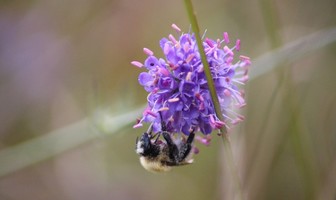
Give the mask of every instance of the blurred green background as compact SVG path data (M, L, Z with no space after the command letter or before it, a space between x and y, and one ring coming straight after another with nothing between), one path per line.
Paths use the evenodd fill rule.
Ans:
M32 0L28 1L2 0L0 6L0 155L0 200L33 200L152 199L239 199L232 191L232 185L226 178L223 160L223 144L220 137L213 134L212 144L208 147L198 145L201 151L195 158L195 164L178 168L167 174L151 174L142 168L134 151L135 140L146 128L134 130L131 125L141 115L140 111L129 118L129 125L114 132L107 128L90 129L80 128L78 133L88 138L75 145L67 147L65 152L54 153L53 148L70 141L66 136L56 141L51 140L38 146L26 142L53 134L57 135L60 128L70 126L87 117L100 123L94 114L98 111L108 115L130 113L146 103L146 93L136 80L141 70L131 65L130 61L146 59L141 48L146 47L154 51L157 56L162 56L158 41L173 32L170 26L173 22L185 31L189 31L189 24L183 1L159 1L57 0ZM235 162L241 178L243 198L251 199L336 199L336 63L336 46L334 42L292 62L284 60L273 70L248 82L245 88L248 106L242 110L247 119L241 125L233 127L230 132ZM251 72L267 66L253 66L254 59L284 45L317 31L336 26L336 2L332 0L234 1L222 0L202 1L193 1L201 29L208 29L207 38L221 38L223 31L228 32L232 41L238 38L242 41L241 54L251 57L252 62ZM23 158L29 165L7 173L4 169L5 164L18 167ZM33 161L34 157L44 153L50 155L40 161ZM73 135L74 131L65 128L65 135ZM18 146L19 151L11 151Z

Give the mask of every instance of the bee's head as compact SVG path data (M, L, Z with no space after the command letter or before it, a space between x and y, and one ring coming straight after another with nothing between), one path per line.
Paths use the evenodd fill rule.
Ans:
M148 133L144 132L146 133L143 133L141 137L136 139L136 153L143 156L144 155L148 154L148 153L150 150L152 145L151 142L151 137Z

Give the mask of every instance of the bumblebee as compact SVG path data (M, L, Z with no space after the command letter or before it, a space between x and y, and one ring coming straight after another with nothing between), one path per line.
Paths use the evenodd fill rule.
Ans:
M156 134L152 135L152 129L151 125L147 132L143 133L141 137L136 139L136 152L140 157L140 162L143 167L147 170L151 172L166 172L171 170L173 166L178 166L190 164L193 162L192 155L193 142L195 135L193 129L190 133L186 140L184 138L180 139L173 138L167 130L165 123L163 122L161 112L159 112L161 119L161 131ZM164 140L159 139L162 134Z

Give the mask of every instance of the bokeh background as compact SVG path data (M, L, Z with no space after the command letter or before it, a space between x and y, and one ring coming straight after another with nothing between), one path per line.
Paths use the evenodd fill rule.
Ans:
M125 114L134 111L145 104L146 94L142 87L138 85L137 76L142 70L131 65L130 61L146 59L141 48L148 47L162 57L158 41L173 32L170 26L174 22L185 31L189 30L189 23L183 1L82 0L29 0L25 1L11 0L1 0L0 5L0 155L0 200L37 200L178 199L234 199L238 197L230 191L231 184L225 177L225 165L223 158L223 142L215 133L210 147L199 146L201 153L195 156L196 164L178 168L167 174L152 174L142 168L134 151L135 138L146 128L134 130L131 123L115 132L107 128L87 129L66 129L84 118L99 122L94 116L96 112ZM332 43L292 62L283 61L273 70L248 82L245 88L248 106L241 111L247 117L244 122L230 131L235 161L242 183L241 193L248 199L336 199L336 63L336 45ZM332 0L232 1L226 0L214 0L208 1L194 0L194 5L201 29L208 29L207 36L211 38L220 38L225 30L229 33L231 40L240 38L242 42L241 53L255 59L277 48L315 32L336 26L336 2ZM83 133L83 137L93 137L66 148L62 153L56 153L50 148L53 140L49 140L41 147L28 142L52 134L56 135L61 128L69 135ZM29 165L7 172L1 166L10 163L14 168L19 165L24 158ZM50 152L43 160L33 161L35 155ZM53 147L67 143L67 137L62 137ZM141 115L140 111L129 119L132 123ZM27 145L18 152L11 149ZM251 71L257 70L252 64Z

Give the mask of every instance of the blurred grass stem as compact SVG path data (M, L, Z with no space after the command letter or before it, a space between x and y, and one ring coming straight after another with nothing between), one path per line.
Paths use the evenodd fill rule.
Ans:
M257 138L264 138L264 136L269 119L271 119L270 114L278 92L281 94L280 89L283 87L291 89L285 94L283 94L282 101L286 102L289 98L290 104L284 105L288 110L284 112L290 113L289 119L288 130L283 133L279 138L281 142L274 147L276 152L270 159L272 164L266 170L264 174L268 174L272 169L283 149L284 144L287 140L286 138L290 139L298 166L302 170L303 183L305 187L305 199L314 199L316 195L314 189L315 187L314 180L316 180L313 170L312 162L309 162L307 151L307 144L303 145L304 142L302 132L300 129L299 120L300 111L297 99L294 99L296 94L294 90L292 80L291 73L288 66L283 65L277 72L277 82L275 88L267 105L267 113L263 116L265 116ZM273 2L265 0L259 0L259 3L263 17L266 30L270 39L271 46L273 49L282 46L282 40L280 34L280 24L277 10ZM252 181L250 175L260 168L256 162L248 171L248 183L255 185ZM256 158L263 147L259 146L253 151L251 158ZM285 79L285 73L286 75L286 82ZM258 184L264 184L263 182ZM262 189L262 186L258 187Z
M274 6L275 6L272 1L264 0L259 0L259 4L263 18L263 20L267 34L268 35L270 44L272 49L275 49L282 45L282 40L279 34L280 24L278 19L277 10ZM283 68L279 68L277 71L277 77L276 84L268 102L265 108L265 112L260 129L257 134L256 138L259 140L265 138L266 129L269 124L268 120L272 118L270 116L277 97L281 94L280 90L284 83L284 76L285 72ZM250 183L253 181L252 174L256 173L256 172L260 167L260 163L256 162L251 162L251 166L246 169L246 176L247 184L252 184L255 185L255 183ZM250 154L251 159L257 158L257 157L264 147L261 145L256 145L252 150ZM276 156L270 159L273 160L272 164ZM265 140L260 144L264 144ZM279 144L275 147L280 147ZM276 152L280 151L278 148ZM250 185L246 185L247 188Z
M120 113L112 115L105 112L98 113L91 118L89 117L59 129L53 131L49 133L14 146L8 147L0 152L0 178L14 172L53 157L91 141L105 136L109 134L114 134L119 132L126 126L134 122L134 117L143 111L144 106L121 114Z

